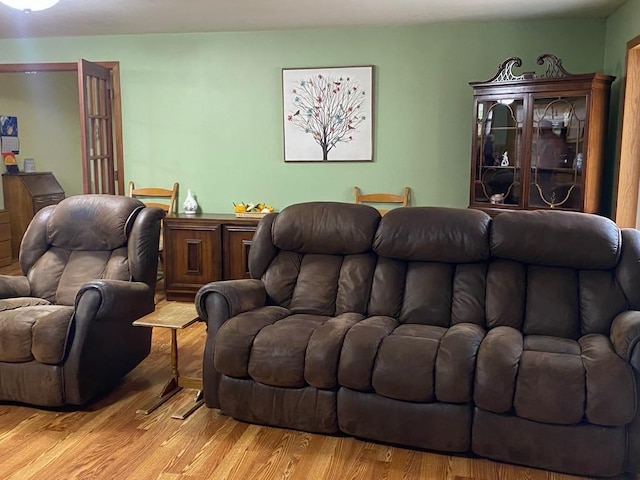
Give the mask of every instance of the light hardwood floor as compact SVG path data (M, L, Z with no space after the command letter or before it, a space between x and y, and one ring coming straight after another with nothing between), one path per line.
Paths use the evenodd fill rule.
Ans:
M171 418L171 414L193 399L194 391L183 391L148 416L136 413L148 397L157 393L170 373L169 360L170 333L168 329L154 329L152 353L112 391L83 409L66 411L40 409L22 405L0 404L0 480L26 480L113 479L122 480L287 479L468 480L565 480L582 478L465 457L443 455L372 443L342 436L328 436L242 423L204 406L183 421ZM205 332L204 325L200 323L178 333L181 374L199 374ZM16 274L20 271L14 266L0 269L0 273Z

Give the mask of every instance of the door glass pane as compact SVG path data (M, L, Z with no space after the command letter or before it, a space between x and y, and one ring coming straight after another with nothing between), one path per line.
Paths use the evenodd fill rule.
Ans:
M474 172L474 199L475 203L519 205L521 201L522 132L523 128L523 99L518 99L481 100L477 103L476 122L476 156Z
M547 208L580 209L582 192L584 160L586 156L586 147L584 135L586 119L586 111L587 99L585 95L576 97L548 98L538 98L534 100L532 145L531 154L531 177L529 199L529 206Z

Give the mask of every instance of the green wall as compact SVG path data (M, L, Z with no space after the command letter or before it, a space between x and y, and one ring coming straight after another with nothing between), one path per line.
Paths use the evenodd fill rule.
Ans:
M494 23L437 24L415 27L351 28L263 32L61 38L0 41L0 62L74 61L80 57L96 61L118 60L121 66L126 180L135 179L136 184L167 185L179 181L182 201L188 188L193 190L204 212L232 212L232 202L265 201L280 209L291 203L314 200L352 201L354 184L364 191L398 191L406 185L412 187L414 205L466 206L468 201L472 115L472 91L467 82L490 79L505 58L517 55L524 60L523 70L535 70L535 58L542 53L555 53L571 73L589 72L602 70L606 20L580 20ZM366 163L283 163L281 68L286 67L365 65L375 65L375 162Z
M604 67L606 73L617 76L612 88L611 99L611 106L607 152L608 158L617 159L619 143L619 135L622 117L622 97L624 81L626 48L627 42L640 34L640 0L629 0L607 19ZM605 172L605 184L608 192L613 192L613 186L617 179L616 165L614 165ZM609 193L609 199L613 193Z

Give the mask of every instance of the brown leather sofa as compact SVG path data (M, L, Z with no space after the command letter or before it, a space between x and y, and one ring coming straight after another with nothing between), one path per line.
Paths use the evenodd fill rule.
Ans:
M610 476L640 470L640 419L636 413L640 380L640 243L640 232L619 229L608 218L558 211L505 212L492 219L481 211L427 207L394 209L382 218L375 209L361 205L320 202L292 206L261 220L250 251L249 266L253 279L208 283L197 294L196 307L209 326L204 356L204 392L207 405L244 421L331 434L342 432L358 437L443 452L472 453L492 459L582 475Z
M0 276L0 401L12 401L44 406L81 405L114 385L149 354L151 341L151 330L130 325L134 320L154 310L154 303L160 223L164 213L159 208L149 208L136 199L110 195L81 195L69 197L55 206L45 207L35 215L23 237L19 260L24 276Z

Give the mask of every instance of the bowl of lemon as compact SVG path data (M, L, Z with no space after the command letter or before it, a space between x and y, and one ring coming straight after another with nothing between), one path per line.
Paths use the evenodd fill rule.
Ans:
M263 203L246 203L242 202L240 203L234 203L234 208L235 216L241 218L261 218L274 211L274 207L270 205Z

